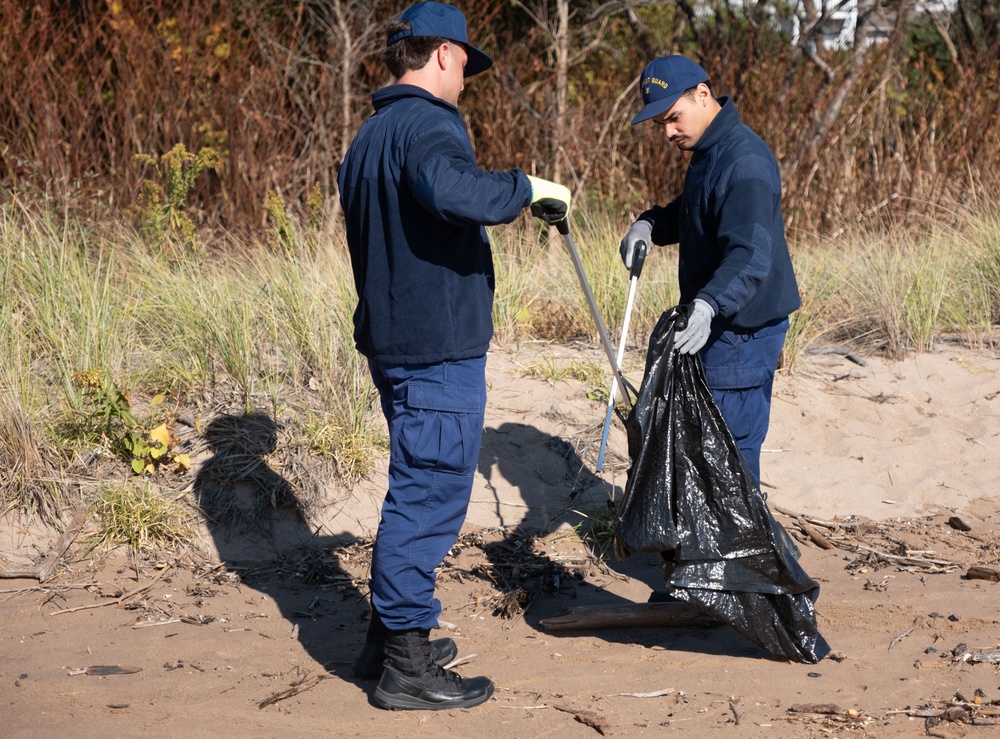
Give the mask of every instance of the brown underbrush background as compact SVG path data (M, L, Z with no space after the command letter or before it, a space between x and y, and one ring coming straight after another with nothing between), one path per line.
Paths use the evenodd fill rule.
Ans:
M914 214L946 214L971 195L997 193L1000 168L1000 42L996 0L960 0L953 11L922 12L916 0L859 3L859 23L854 48L827 49L816 35L825 18L810 1L795 9L767 2L744 7L725 3L569 0L483 0L462 4L473 40L496 58L495 69L468 82L461 102L481 164L498 169L518 168L571 185L578 213L611 207L625 225L635 211L668 198L682 179L683 167L650 125L632 128L628 122L641 103L635 81L646 62L655 55L684 52L706 66L717 94L734 96L744 119L774 148L782 167L788 225L792 234L821 234L860 224L896 228ZM163 226L150 216L176 213L160 159L171 152L205 153L198 166L203 173L182 196L190 221L170 224L185 233L201 228L253 233L283 218L322 223L329 232L340 227L335 177L344 149L370 109L369 93L389 81L378 57L385 42L381 24L410 3L384 0L181 0L84 0L30 3L0 0L0 199L112 218L127 212L151 228ZM800 35L785 33L797 19Z

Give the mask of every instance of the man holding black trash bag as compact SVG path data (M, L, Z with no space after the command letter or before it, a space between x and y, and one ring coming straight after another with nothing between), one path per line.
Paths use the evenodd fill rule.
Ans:
M683 55L656 58L645 67L640 82L644 106L631 121L632 125L649 120L662 127L665 136L689 161L681 194L666 206L655 206L640 215L621 242L620 251L626 267L630 269L637 250L650 243L662 245L680 243L678 272L681 303L688 307L687 327L676 334L674 346L680 353L701 355L707 382L727 424L759 485L761 447L768 429L773 379L789 323L788 316L800 306L800 298L784 234L780 174L776 159L765 143L742 122L731 98L714 96L704 69Z
M388 425L390 440L389 482L374 547L371 570L371 621L364 646L353 667L359 677L381 677L374 696L376 704L389 709L453 709L480 705L494 693L493 683L486 677L464 678L442 667L457 655L452 639L429 640L429 630L436 626L442 606L434 596L435 571L457 539L469 505L482 434L486 399L485 356L493 333L492 310L495 275L485 226L513 221L525 207L549 224L566 218L571 193L564 186L527 175L519 169L501 172L479 169L457 102L466 78L490 69L493 59L468 42L465 17L457 7L437 2L421 2L406 10L387 26L384 60L396 82L372 94L374 113L361 127L343 161L338 178L355 283L359 299L354 318L356 347L367 359Z

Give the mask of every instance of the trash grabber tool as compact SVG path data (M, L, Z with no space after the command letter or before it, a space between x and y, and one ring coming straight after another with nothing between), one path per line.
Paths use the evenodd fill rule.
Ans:
M635 388L623 377L603 321L599 312L584 271L583 266L569 231L568 216L555 224L558 231L563 237L573 263L591 313L597 327L600 339L612 368L613 375L622 388L637 394Z
M634 304L634 300L637 284L648 248L644 241L637 242L630 274L630 284L620 338L617 359L618 368L622 366L628 333L631 312ZM595 471L601 472L616 398L618 390L618 377L616 373L612 379L598 458L596 464Z

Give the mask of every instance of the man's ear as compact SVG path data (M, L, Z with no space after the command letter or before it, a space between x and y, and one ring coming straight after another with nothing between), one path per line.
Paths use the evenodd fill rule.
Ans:
M449 62L452 51L451 46L449 42L444 42L436 50L435 57L438 67L442 70L446 69Z

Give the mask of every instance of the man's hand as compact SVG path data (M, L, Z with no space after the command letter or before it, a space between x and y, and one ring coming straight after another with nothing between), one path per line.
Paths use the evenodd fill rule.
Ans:
M652 224L644 220L637 220L631 227L621 242L620 253L624 264L627 269L631 270L636 258L641 258L645 256L651 243L651 234ZM638 254L641 249L642 254Z
M678 352L684 354L695 354L703 348L709 337L711 329L711 322L716 312L706 301L696 298L691 305L686 328L675 334L674 344Z
M549 224L555 224L565 219L569 208L571 194L568 188L557 183L531 176L527 176L532 188L531 210L532 214Z

